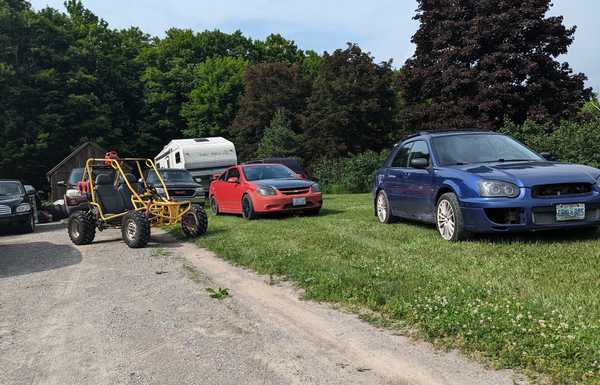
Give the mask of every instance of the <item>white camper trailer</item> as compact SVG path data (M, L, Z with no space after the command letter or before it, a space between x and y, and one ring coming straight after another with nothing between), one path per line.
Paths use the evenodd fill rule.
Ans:
M158 168L170 168L185 169L191 172L192 176L208 190L211 175L224 171L229 167L237 164L237 157L234 144L230 141L221 137L212 137L210 138L180 139L170 141L155 158L155 162Z

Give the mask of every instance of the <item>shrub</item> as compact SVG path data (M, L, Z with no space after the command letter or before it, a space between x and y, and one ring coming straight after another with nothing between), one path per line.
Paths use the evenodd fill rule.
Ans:
M350 193L369 192L372 187L372 181L377 170L381 167L387 156L387 152L377 153L372 151L368 151L363 153L344 158L328 159L322 159L312 165L311 173L318 182L322 185L323 191L330 193Z
M500 131L513 137L539 152L547 152L552 154L556 160L567 162L586 164L595 167L600 167L600 119L594 118L586 121L563 121L558 127L547 126L527 120L521 127L511 123L507 123L502 127Z

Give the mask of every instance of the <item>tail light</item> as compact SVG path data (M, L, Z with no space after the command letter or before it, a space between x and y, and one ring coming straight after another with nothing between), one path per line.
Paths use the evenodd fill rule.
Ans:
M76 189L68 189L66 192L65 196L66 204L70 206L72 206L77 205L86 200L87 200L87 198L86 194Z

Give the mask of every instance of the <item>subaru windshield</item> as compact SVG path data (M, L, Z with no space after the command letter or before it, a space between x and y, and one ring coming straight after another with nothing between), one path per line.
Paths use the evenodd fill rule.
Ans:
M531 150L507 136L496 134L468 134L446 135L432 138L431 142L433 151L436 157L439 166L460 165L475 163L484 163L518 161L539 161L543 159Z

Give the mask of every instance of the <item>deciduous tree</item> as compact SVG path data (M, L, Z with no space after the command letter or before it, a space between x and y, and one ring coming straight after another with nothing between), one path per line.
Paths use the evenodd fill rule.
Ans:
M403 91L407 104L407 124L415 129L424 128L456 128L471 127L498 128L506 119L521 123L528 117L537 120L569 118L577 112L581 105L590 95L590 89L584 88L584 74L574 74L567 63L559 63L556 58L566 52L574 37L575 27L565 28L562 16L546 16L551 0L419 0L418 12L415 18L421 25L411 41L416 45L416 52L406 63L403 72Z
M374 63L373 58L354 44L349 44L346 49L338 49L332 54L325 53L308 102L303 124L306 141L305 151L311 161L323 157L334 157L360 153L366 150L380 151L389 141L389 136L394 130L394 114L396 103L396 94L392 86L393 73L390 62Z

